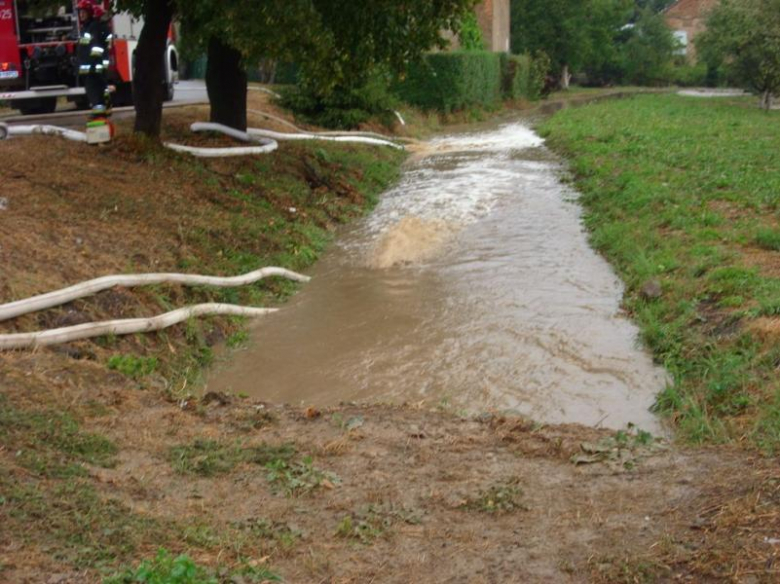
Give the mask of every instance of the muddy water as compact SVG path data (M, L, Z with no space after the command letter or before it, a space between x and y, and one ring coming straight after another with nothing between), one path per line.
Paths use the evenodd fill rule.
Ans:
M311 270L312 281L278 313L257 323L250 345L213 371L207 383L208 390L242 392L267 401L324 406L344 401L401 402L439 404L471 412L508 408L545 422L575 422L619 428L630 422L657 433L661 427L648 409L665 382L665 375L637 345L637 329L618 311L622 286L606 262L588 247L574 193L560 181L560 164L531 130L517 122L473 133L450 135L433 141L410 162L399 185L385 194L377 209L363 221L342 232L332 250Z

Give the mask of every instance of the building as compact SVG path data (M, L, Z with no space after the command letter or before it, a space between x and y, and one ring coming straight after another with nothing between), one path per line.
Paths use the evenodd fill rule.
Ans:
M486 49L496 52L510 52L510 0L485 0L476 7L477 19L482 30L484 40L486 45Z
M674 32L675 36L683 46L681 53L685 55L689 61L696 61L695 38L706 29L706 20L710 11L718 4L719 0L678 0L665 10L665 19L667 24Z

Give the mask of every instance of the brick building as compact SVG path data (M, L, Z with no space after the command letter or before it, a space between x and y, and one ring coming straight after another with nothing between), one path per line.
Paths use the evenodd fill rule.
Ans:
M665 19L667 24L674 32L676 37L681 41L685 48L684 53L690 61L696 61L695 37L706 29L706 20L710 11L718 4L719 0L678 0L665 10Z

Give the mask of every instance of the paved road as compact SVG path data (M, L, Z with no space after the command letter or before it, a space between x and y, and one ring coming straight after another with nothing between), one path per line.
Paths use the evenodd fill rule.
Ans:
M21 116L16 112L7 116L0 116L0 121L12 125L42 123L74 128L83 126L87 116L87 112L73 109L67 109L50 114L29 116ZM164 105L165 108L176 107L196 103L203 103L208 101L205 85L204 81L181 81L176 84L174 99ZM114 108L114 117L119 118L132 116L134 112L132 107Z
M199 80L189 80L187 81L179 81L175 87L175 95L172 104L181 103L204 102L208 101L207 91L204 82Z

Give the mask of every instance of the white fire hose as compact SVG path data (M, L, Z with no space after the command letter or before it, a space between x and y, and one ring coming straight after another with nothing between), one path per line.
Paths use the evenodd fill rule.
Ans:
M219 277L171 273L116 275L93 279L67 288L0 305L0 321L64 304L116 286L129 287L160 284L203 285L218 287L237 287L247 285L268 277L277 276L300 282L308 282L310 278L292 271L276 267L267 267L235 277ZM269 309L211 303L192 306L154 317L89 323L57 329L28 333L0 334L0 350L28 348L67 342L109 334L122 335L160 330L196 316L215 315L261 316L276 311Z
M48 135L59 136L73 141L82 142L86 142L86 133L50 125L24 125L8 126L5 124L0 124L0 141L14 136L37 135Z

